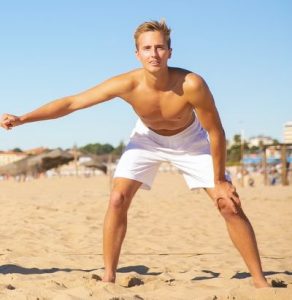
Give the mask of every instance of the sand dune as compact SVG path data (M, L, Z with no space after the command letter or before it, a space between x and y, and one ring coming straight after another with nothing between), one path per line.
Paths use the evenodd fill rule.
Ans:
M223 220L214 206L203 191L189 191L180 175L174 174L160 173L157 177L152 191L138 191L130 209L128 231L122 250L116 284L102 283L98 278L103 275L102 246L102 224L108 201L109 191L109 182L106 176L90 178L63 178L41 179L23 183L9 182L0 182L0 239L0 299L76 299L136 299L185 299L292 299L292 187L260 187L239 189L245 211L253 224L258 241L264 269L268 279L287 285L287 288L254 289L251 283L251 279L243 262L229 239Z

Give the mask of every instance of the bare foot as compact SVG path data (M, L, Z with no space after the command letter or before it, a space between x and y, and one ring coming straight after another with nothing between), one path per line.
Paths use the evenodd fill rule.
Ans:
M108 282L115 283L115 281L116 277L113 275L107 275L105 274L102 280L104 282Z
M271 285L267 282L265 278L264 279L256 281L255 279L254 282L254 286L257 288L262 288L271 287Z

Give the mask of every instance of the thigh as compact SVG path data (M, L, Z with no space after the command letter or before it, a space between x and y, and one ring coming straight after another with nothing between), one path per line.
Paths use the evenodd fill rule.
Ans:
M155 149L130 148L129 148L123 153L123 154L117 166L114 174L114 178L117 179L121 178L136 181L142 183L142 188L147 189L151 189L152 184L158 169L161 162L161 159L158 154L154 151Z
M209 154L196 155L191 153L187 153L182 155L175 155L170 158L171 163L178 168L183 175L189 188L191 189L202 188L210 188L214 187L214 178L212 158Z

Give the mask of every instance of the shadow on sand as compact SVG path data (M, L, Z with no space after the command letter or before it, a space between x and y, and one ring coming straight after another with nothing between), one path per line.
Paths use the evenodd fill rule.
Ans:
M8 264L0 266L0 274L25 274L23 275L29 274L27 275L34 274L43 274L61 272L68 272L77 271L88 272L95 271L98 269L91 269L87 270L81 269L61 268L50 268L46 269L32 268L27 268L12 264Z

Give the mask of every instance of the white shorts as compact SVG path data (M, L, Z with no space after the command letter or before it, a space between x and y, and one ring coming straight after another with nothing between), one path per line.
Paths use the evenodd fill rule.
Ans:
M135 180L142 183L141 188L147 189L151 189L152 184L159 167L162 162L169 162L178 169L183 175L189 188L192 189L205 187L210 188L214 187L214 176L212 160L210 153L210 145L206 131L203 129L197 118L192 124L180 133L170 136L163 136L158 134L151 130L139 119L130 137L130 140L118 164L114 174L114 178L126 178Z

